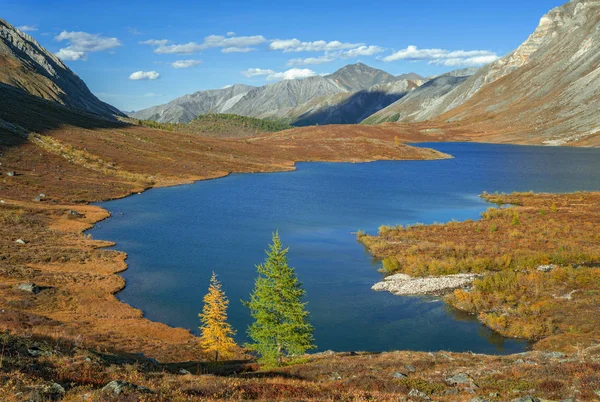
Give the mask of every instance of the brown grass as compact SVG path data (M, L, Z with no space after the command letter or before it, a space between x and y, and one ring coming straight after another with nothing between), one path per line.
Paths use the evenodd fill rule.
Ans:
M355 355L347 353L311 355L306 357L304 363L268 371L256 371L256 365L247 361L232 361L219 364L193 361L173 364L157 364L139 357L87 351L67 342L58 344L42 338L25 338L0 333L0 342L4 347L4 365L0 370L0 374L5 380L0 383L0 399L8 401L23 400L52 382L58 382L66 388L65 401L81 400L86 395L87 400L115 400L102 391L102 387L112 380L121 380L150 389L152 394L133 391L120 396L118 400L173 401L202 400L255 400L262 401L285 400L328 401L389 401L406 400L410 392L416 390L435 400L454 401L466 401L479 396L495 401L510 400L527 395L556 400L575 396L579 399L588 401L597 400L595 392L600 385L600 362L598 349L587 349L577 356L555 356L538 352L503 357L449 353L396 352L376 354L360 353ZM473 384L452 385L447 378L459 373L467 374ZM408 378L396 379L392 375L398 372L406 374ZM28 351L34 349L43 354L34 358ZM181 369L187 370L192 374L178 374Z

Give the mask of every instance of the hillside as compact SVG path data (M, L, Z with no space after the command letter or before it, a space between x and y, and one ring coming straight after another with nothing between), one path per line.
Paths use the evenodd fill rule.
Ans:
M597 112L600 106L600 97L596 82L600 72L600 43L597 39L597 33L600 28L600 0L573 0L543 16L535 32L517 49L496 62L484 67L463 82L446 83L435 91L427 91L427 87L405 99L400 100L367 119L367 124L391 121L421 121L433 119L460 124L480 133L487 141L532 143L554 145L572 144L583 145L600 145L600 118Z
M161 123L186 123L190 122L199 115L211 113L216 114L229 112L234 105L254 87L241 84L237 84L230 87L214 90L200 91L176 99L165 105L161 105L131 113L130 116L137 119L146 120L152 120Z
M0 18L0 83L16 88L34 96L49 100L107 118L112 118L123 115L117 109L101 101L92 94L84 82L54 55L39 45L39 43L29 35L22 32Z
M597 82L600 75L600 42L597 37L600 26L600 0L574 0L562 6L554 9L542 18L539 27L531 37L509 57L503 61L509 70L511 64L520 66L483 87L464 102L458 97L453 104L461 104L439 117L440 120L468 124L479 131L488 132L495 141L509 142L519 138L532 142L550 145L578 144L600 146L600 94Z
M229 113L252 117L284 120L292 125L357 123L366 117L394 102L423 83L423 78L413 73L396 77L381 70L372 68L361 63L346 66L327 76L316 76L303 79L287 80L255 88L239 85L220 90L202 91L176 99L165 105L160 105L130 114L133 118L156 121L162 123L188 123L200 114Z
M466 80L469 78L452 75L444 75L428 81L424 84L392 104L365 118L361 123L366 124L377 124L387 122L421 121L426 119L428 115L428 110L437 106L445 96Z

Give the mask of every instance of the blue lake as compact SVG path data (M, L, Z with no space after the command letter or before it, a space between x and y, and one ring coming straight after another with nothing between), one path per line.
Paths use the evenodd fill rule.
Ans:
M91 232L94 238L115 241L118 249L128 253L129 269L123 273L128 285L118 296L121 300L141 309L149 319L198 332L198 316L212 270L217 272L230 301L229 319L238 332L237 340L244 343L251 316L240 302L252 290L256 264L261 263L272 232L278 229L284 244L290 247L289 257L307 291L308 306L319 350L349 351L354 350L382 351L404 349L429 351L442 350L505 354L524 351L528 342L504 338L484 327L475 318L456 311L434 297L400 297L373 291L369 288L383 276L377 271L381 264L372 258L352 233L360 229L374 234L380 225L443 222L478 218L489 205L477 196L484 191L568 192L582 190L600 190L600 149L533 147L463 143L419 144L454 155L454 159L435 161L388 161L358 164L344 163L299 163L295 172L256 174L234 174L225 178L176 187L156 189L123 199L98 204L111 212L113 217L97 225Z

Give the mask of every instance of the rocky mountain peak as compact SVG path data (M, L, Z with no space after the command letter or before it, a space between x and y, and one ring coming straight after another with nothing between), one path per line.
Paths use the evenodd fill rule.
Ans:
M356 63L345 66L333 73L325 77L333 81L342 89L346 91L356 91L365 90L375 85L384 84L398 80L396 77L382 70L370 67L362 63Z
M89 90L83 81L59 59L40 45L33 37L19 30L4 20L0 19L0 83L16 88L38 97L109 118L122 115L120 111L96 98Z

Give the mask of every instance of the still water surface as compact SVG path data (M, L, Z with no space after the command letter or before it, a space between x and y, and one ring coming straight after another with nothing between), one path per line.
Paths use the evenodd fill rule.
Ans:
M234 174L225 178L170 188L153 189L142 194L99 204L113 214L112 218L98 224L91 232L94 238L116 241L118 249L128 253L129 269L123 273L128 285L118 296L121 300L141 309L149 319L197 331L199 314L212 270L217 272L230 300L229 319L236 329L238 342L247 341L245 329L250 322L249 312L239 303L252 290L256 264L261 263L272 232L278 229L283 242L290 247L289 257L307 291L308 306L319 350L358 350L381 351L398 349L467 351L502 354L524 351L527 342L503 338L484 327L473 318L453 310L437 299L428 297L399 297L370 290L371 285L383 277L377 270L381 264L372 258L352 233L360 229L375 234L379 225L444 222L452 220L476 219L490 206L478 197L479 193L501 191L568 192L582 190L600 190L600 149L533 147L462 143L420 144L454 155L454 159L438 161L388 161L359 164L343 163L299 163L295 172L259 174Z

